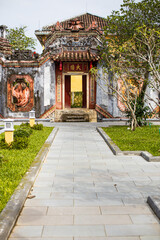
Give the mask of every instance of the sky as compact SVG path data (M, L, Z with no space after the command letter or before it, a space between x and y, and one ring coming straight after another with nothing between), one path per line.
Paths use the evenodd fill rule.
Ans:
M26 36L36 38L35 33L34 35L35 30L42 29L43 26L54 24L58 21L62 21L85 13L87 12L98 16L105 17L111 14L112 10L119 10L123 0L64 0L0 0L0 25L5 25L9 28L21 27L22 26L27 26ZM37 39L36 51L39 53L43 52L41 46Z

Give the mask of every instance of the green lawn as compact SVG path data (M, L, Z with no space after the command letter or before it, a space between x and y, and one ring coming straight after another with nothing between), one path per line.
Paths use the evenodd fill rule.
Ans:
M126 129L129 127L123 126L115 126L106 128L102 128L109 136L119 148L123 151L141 151L141 150L150 152L153 156L160 156L160 137L159 130L160 126L156 126L152 125L151 127L148 126L136 128L136 130L132 132L133 131Z
M0 163L0 213L5 206L7 202L8 201L24 175L29 168L31 164L47 138L53 129L54 128L48 127L44 127L43 130L39 131L33 130L33 132L29 138L29 146L25 149L19 150L11 149L13 150L1 149L0 151L0 155L1 153L4 157L5 161L1 162ZM0 137L4 137L4 133L0 135L0 136Z

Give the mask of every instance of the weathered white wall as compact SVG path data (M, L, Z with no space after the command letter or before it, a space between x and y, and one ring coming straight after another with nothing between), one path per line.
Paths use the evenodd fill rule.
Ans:
M0 77L1 75L0 82L0 113L5 117L22 118L20 117L27 118L28 118L29 114L28 112L13 112L5 106L7 106L7 81L9 76L13 74L15 74L30 75L34 81L34 106L33 108L36 112L36 117L38 117L41 115L52 106L55 104L55 64L48 60L48 61L38 68L27 67L23 68L4 68L3 70L0 64Z
M145 101L145 105L149 105L149 106L151 109L152 110L156 108L157 106L158 105L154 102L157 102L158 104L159 98L159 93L158 91L153 89L152 87L148 86L146 90ZM154 82L152 81L154 81L152 77L150 75L150 81ZM152 98L153 100L153 101L151 100ZM148 97L149 95L149 99Z
M109 88L106 86L105 80L103 80L103 77L102 68L100 64L97 65L97 66L100 77L101 78L97 79L97 88L96 99L96 103L100 106L105 110L109 112L109 113L115 117L119 117L123 115L123 114L119 109L117 106L117 99L109 93L112 93L111 89L107 89ZM113 78L112 74L110 74L107 76L108 80L112 82L112 84L116 84L117 83L113 82Z
M50 66L46 66L44 69L44 80L43 78L44 82L44 106L46 106L50 105L50 89L51 79Z

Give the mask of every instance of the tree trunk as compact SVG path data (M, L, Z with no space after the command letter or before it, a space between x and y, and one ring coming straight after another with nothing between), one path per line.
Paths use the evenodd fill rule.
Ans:
M143 83L142 88L139 95L140 99L142 99L144 102L144 98L147 86L148 86L149 80L149 72L147 69L144 75L145 78Z
M133 113L132 111L131 118L131 130L134 131L135 131L135 130L138 125L136 117Z

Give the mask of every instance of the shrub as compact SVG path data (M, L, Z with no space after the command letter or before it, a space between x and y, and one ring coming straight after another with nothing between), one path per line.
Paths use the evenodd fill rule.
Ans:
M14 131L14 141L10 144L8 144L6 143L4 138L0 140L0 149L23 149L27 147L29 142L29 139L28 139L30 135L31 135L33 131L30 127L30 125L26 124L21 124L19 129L18 127L18 129Z
M22 149L27 148L29 141L28 137L25 136L21 137L17 136L13 139L15 140L10 144L7 144L5 141L5 139L1 139L0 144L0 149Z
M26 130L28 129L24 129L20 128L21 129L16 129L18 130L14 131L14 138L21 137L29 137L30 135L30 133Z
M33 130L31 128L29 123L23 123L20 125L20 129L22 129L28 132L30 136L32 134Z
M152 116L152 113L149 107L147 106L145 106L145 102L139 97L137 98L136 109L135 114L138 125L139 126L146 126L147 124L147 123L146 119ZM131 126L132 116L130 111L126 111L127 116L129 119L129 121L128 121ZM132 107L133 110L134 105L133 107L133 103L131 103Z
M4 138L0 140L0 149L9 149L10 147L10 145L6 143Z
M35 124L34 124L32 128L32 129L37 130L43 130L43 124L37 124L39 123Z
M12 143L11 144L11 148L14 149L23 149L28 147L29 140L28 137L16 137Z
M26 131L29 135L30 136L33 132L33 131L30 127L26 127L24 126L19 129L21 129Z
M23 123L20 125L20 129L21 128L25 127L30 128L30 124L27 122L28 123Z

